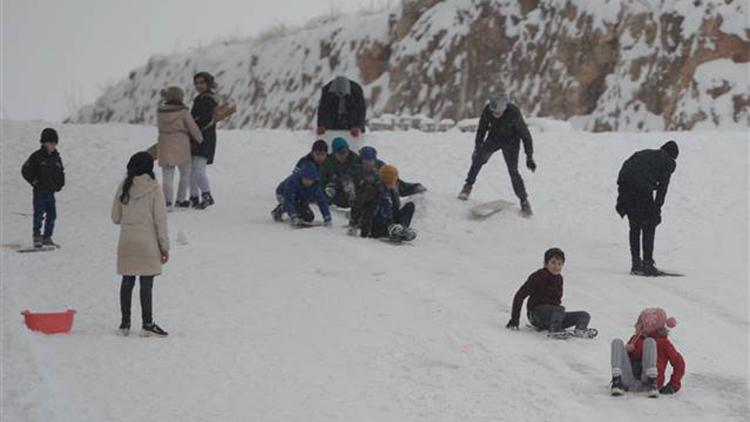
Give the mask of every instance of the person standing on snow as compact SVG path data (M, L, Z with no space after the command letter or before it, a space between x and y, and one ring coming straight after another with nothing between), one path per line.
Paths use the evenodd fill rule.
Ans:
M131 299L136 277L140 276L140 299L142 315L142 336L165 336L169 334L153 322L152 309L152 292L154 277L161 274L163 264L168 263L170 246L168 231L166 202L153 172L153 159L148 152L140 152L133 155L128 162L126 179L119 186L113 202L111 216L113 223L120 226L120 233L117 257L117 273L122 276L120 292L120 301L122 317L119 329L123 335L128 335L131 324Z
M685 372L685 362L683 357L676 349L668 337L669 331L667 327L674 328L678 322L673 318L668 318L663 308L649 308L641 311L635 326L635 333L626 344L620 339L614 339L611 344L611 365L612 371L611 394L615 396L621 396L627 391L637 391L645 389L650 397L656 398L661 394L667 395L677 393L681 388L681 380ZM672 366L672 373L669 382L665 384L667 362Z
M628 216L630 229L629 236L631 259L631 274L636 275L656 276L661 273L655 266L653 254L656 227L662 222L661 210L665 200L671 176L676 168L676 160L679 154L678 145L673 141L668 141L660 149L644 150L635 153L623 163L618 176L618 194L616 210L621 217ZM641 237L643 248L643 260L640 255ZM656 194L654 199L654 190Z
M171 208L174 200L174 178L175 168L179 168L180 178L176 201L179 207L190 207L190 202L187 197L189 185L191 181L191 140L201 144L203 140L201 132L196 123L183 102L184 93L181 88L173 86L160 91L163 101L159 106L157 114L157 121L159 134L158 141L158 158L159 164L162 169L164 195L167 208Z
M502 149L504 158L510 175L514 192L519 199L522 211L526 216L530 216L532 212L523 180L518 169L518 163L521 140L526 154L526 164L528 169L534 172L537 167L533 157L533 143L531 135L518 107L511 103L507 95L501 93L495 98L489 101L485 107L481 116L475 139L475 147L472 156L472 163L463 188L459 195L459 199L467 200L470 195L478 174L482 167L496 151Z
M212 75L207 72L199 72L194 77L194 85L198 94L192 105L191 114L200 130L203 138L203 143L191 143L192 165L191 171L190 204L178 203L178 206L191 206L196 209L204 209L214 204L214 200L211 194L209 182L206 171L208 165L213 164L216 147L216 124L214 115L218 102L214 92L216 84Z
M57 214L56 207L55 193L61 191L65 184L65 177L64 168L57 148L58 142L58 134L53 128L47 128L42 131L40 139L41 148L32 153L22 166L22 177L33 187L33 244L36 249L45 246L58 246L52 239ZM42 234L42 224L44 220L44 231Z
M339 76L323 87L319 103L317 123L318 123L317 134L322 135L328 130L348 130L354 138L358 138L364 132L366 117L366 106L362 86L344 76Z

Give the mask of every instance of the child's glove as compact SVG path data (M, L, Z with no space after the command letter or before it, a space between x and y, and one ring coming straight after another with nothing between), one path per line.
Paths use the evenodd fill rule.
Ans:
M677 392L677 390L672 387L671 383L667 383L659 392L660 394L665 395L669 395L673 394Z
M537 166L532 156L528 156L527 159L526 163L527 167L530 171L535 172Z
M325 188L324 190L327 197L330 199L334 198L334 197L336 193L336 188L334 184L328 184Z
M512 330L519 330L519 320L517 319L511 318L507 324L506 323L506 328Z
M353 137L357 138L359 137L361 133L361 129L360 128L355 126L350 129L350 132Z
M326 128L323 126L319 126L318 128L317 126L316 134L318 135L322 135L326 132Z

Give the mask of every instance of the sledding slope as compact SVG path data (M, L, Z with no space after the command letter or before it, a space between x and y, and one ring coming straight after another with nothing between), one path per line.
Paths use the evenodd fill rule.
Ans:
M523 170L536 214L528 221L510 212L480 222L468 218L470 204L500 198L514 199L502 160L496 156L484 170L469 204L456 201L472 146L472 135L459 133L379 132L367 136L382 158L399 166L404 179L423 182L431 191L419 198L415 226L421 234L412 248L346 237L341 215L335 215L336 228L296 231L270 221L274 187L309 146L309 132L220 131L217 164L209 169L218 205L204 212L170 213L172 259L155 287L155 318L171 335L166 339L123 338L113 334L119 318L115 254L118 230L109 220L110 204L130 153L148 146L156 136L155 128L114 124L59 126L68 185L58 197L59 221L55 238L64 248L53 253L22 255L2 248L3 346L2 371L3 421L193 421L216 420L294 421L519 421L746 420L748 413L748 145L746 132L699 132L632 134L533 131L539 168L534 176ZM614 183L620 162L637 149L660 146L668 138L677 139L682 149L657 236L657 265L687 273L685 278L650 279L629 277L626 225L614 212ZM688 363L681 393L654 401L638 395L614 399L608 395L610 338L628 336L640 308L661 305L680 321L671 338ZM540 263L544 249L556 245L567 251L565 305L590 311L601 336L595 340L552 341L532 332L505 331L513 292ZM45 123L4 121L2 148L2 244L29 242L31 221L19 213L30 213L31 195L18 173ZM19 314L22 310L66 310L79 310L73 334L49 337L26 331ZM182 229L191 242L180 246L175 240Z

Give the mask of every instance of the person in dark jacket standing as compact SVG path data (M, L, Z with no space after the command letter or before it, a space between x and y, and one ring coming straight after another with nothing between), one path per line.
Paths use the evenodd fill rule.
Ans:
M467 200L471 192L477 176L482 167L494 153L501 149L510 175L514 192L521 202L522 212L528 217L532 213L524 183L518 169L518 163L521 140L526 154L526 164L528 169L534 172L537 166L533 158L533 143L531 135L520 111L515 105L510 103L508 95L500 94L494 99L489 101L482 113L476 135L474 151L472 155L472 163L463 188L458 199Z
M411 223L415 210L415 204L411 202L401 206L398 190L398 171L394 166L385 165L379 170L372 169L368 175L364 176L352 210L349 226L349 234L354 236L359 228L361 237L379 238L388 237L392 242L413 241L417 235L411 227Z
M339 76L323 87L318 109L318 122L317 134L322 135L328 130L349 130L353 137L358 138L365 128L366 112L366 106L362 86L344 76Z
M199 72L194 77L194 85L198 93L192 104L191 114L201 131L203 138L203 143L191 143L192 165L191 174L190 203L178 203L177 206L191 206L197 209L205 209L215 203L210 191L210 186L206 171L207 165L213 164L216 147L216 123L214 119L214 115L218 102L214 92L216 85L213 76L207 72Z
M561 304L561 299L563 295L563 279L561 272L565 262L565 256L563 251L557 248L553 248L546 251L544 255L544 267L530 275L526 282L519 288L514 297L511 318L506 327L513 330L517 330L519 326L520 314L524 301L528 296L527 309L527 316L531 324L539 330L549 330L549 337L560 338L565 338L565 336L557 336L567 328L575 326L573 335L579 337L591 336L588 327L590 315L585 311L567 312Z
M640 275L655 276L661 274L654 264L653 253L656 227L662 222L661 210L665 200L671 176L676 168L676 160L679 154L678 145L673 141L668 141L660 149L638 151L624 162L618 176L618 194L616 210L621 217L628 216L630 229L629 234L631 257L631 274ZM643 257L641 260L641 240L643 248Z
M58 246L52 239L57 214L56 207L55 193L60 191L65 186L65 176L63 164L57 148L59 138L57 132L51 128L47 128L42 131L40 140L41 148L31 154L22 167L22 176L33 188L33 241L34 247L51 246ZM44 220L44 230L42 233L42 224Z

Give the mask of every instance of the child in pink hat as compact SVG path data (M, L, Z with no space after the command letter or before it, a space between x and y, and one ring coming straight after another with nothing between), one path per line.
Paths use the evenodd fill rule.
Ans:
M612 379L611 392L613 396L619 396L628 390L637 391L646 389L650 397L656 398L660 394L674 394L681 388L681 379L685 371L685 363L683 358L668 338L669 328L674 328L678 322L673 318L668 317L663 308L647 308L641 312L635 325L635 333L626 344L620 339L612 340L611 351ZM667 362L672 366L672 373L670 381L665 386L665 373Z

